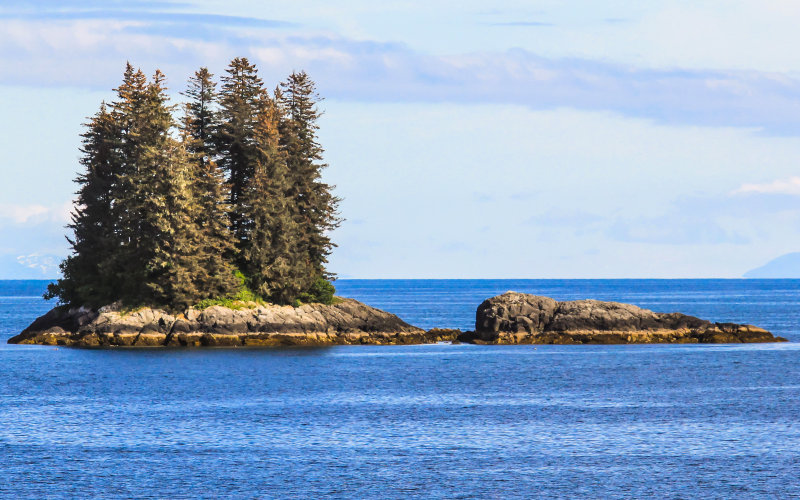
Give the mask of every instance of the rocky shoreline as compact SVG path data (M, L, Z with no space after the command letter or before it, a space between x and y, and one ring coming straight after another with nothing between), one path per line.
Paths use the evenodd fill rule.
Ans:
M507 293L488 299L479 306L476 315L476 327L472 341L476 343L505 344L620 344L643 343L744 343L785 342L784 338L774 336L766 330L752 325L712 322L679 313L658 313L629 304L588 300L558 302L552 298L512 292Z
M309 304L298 307L269 305L238 309L214 306L202 310L190 309L181 314L171 314L161 309L143 308L128 312L110 306L96 311L85 309L54 309L36 320L20 334L10 339L8 343L59 345L82 347L211 347L320 345L354 344L410 344L427 342L428 338L425 331L407 324L395 315L376 309L351 299L342 299L334 305Z
M582 344L779 342L785 340L755 326L729 323L714 323L678 313L657 313L626 304L591 300L558 302L551 298L511 292L483 301L477 310L475 331L436 329L426 331L408 324L393 314L371 307L352 299L340 299L334 305L308 304L297 307L269 305L237 309L215 306L203 310L191 309L176 315L154 307L125 311L111 305L97 310L56 308L36 320L22 332L7 342L14 344L43 344L93 348L114 347L246 347L313 346L356 344L390 345L432 343L442 341L465 342L480 344Z

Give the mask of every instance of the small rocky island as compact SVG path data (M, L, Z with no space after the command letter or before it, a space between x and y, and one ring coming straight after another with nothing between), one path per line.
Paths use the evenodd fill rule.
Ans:
M214 306L199 310L191 308L179 314L172 314L162 309L144 308L128 311L112 306L92 310L84 308L56 308L36 320L20 334L10 339L8 343L58 345L84 347L238 347L315 346L351 344L418 344L442 341L455 341L479 344L618 344L641 343L745 343L786 341L757 326L729 323L715 323L679 313L658 313L627 304L589 300L559 302L551 298L512 292L485 300L477 309L475 331L464 332L446 329L423 330L406 323L396 316L351 299L338 299L333 305L307 304L299 306L255 305L238 309Z
M249 308L232 309L220 306L212 306L202 310L190 308L181 314L171 314L163 309L143 308L132 311L122 311L116 306L103 307L96 311L84 308L56 308L36 320L20 334L9 339L8 343L59 345L82 347L166 347L315 346L345 344L416 344L439 340L429 338L424 330L409 325L396 316L351 299L339 299L334 305L306 304L298 307L254 304Z
M342 223L333 186L322 181L323 151L317 137L320 97L306 72L294 72L271 93L247 58L234 58L227 69L218 92L213 75L203 66L189 79L182 116L173 115L179 107L169 104L164 74L157 70L151 80L128 63L115 97L90 118L83 136L76 203L71 216L71 252L60 265L62 277L48 286L44 299L57 299L60 304L7 342L85 347L314 346L345 344L413 344L446 341L486 344L691 343L772 342L784 340L756 326L711 322L678 313L656 313L631 305L591 300L560 302L550 298L511 292L486 300L478 307L474 331L417 328L390 314L353 300L335 297L334 275L325 268L334 245L329 234Z
M512 292L507 292L483 302L478 308L476 316L476 327L471 340L477 343L506 344L617 344L640 343L741 343L780 342L786 340L756 326L731 323L716 323L679 313L658 313L628 304L588 300L558 302L552 298Z
M128 63L115 97L89 119L83 138L77 197L70 224L72 253L59 265L63 276L49 285L44 297L60 304L7 342L84 347L315 346L346 344L415 344L445 341L493 344L681 343L775 342L783 340L756 326L711 322L677 313L661 314L624 304L586 300L570 302L512 292L486 300L478 307L474 331L416 328L391 314L350 299L337 298L326 264L334 246L329 233L342 223L332 185L320 181L325 163L317 135L320 97L306 72L292 73L272 94L257 75L257 68L245 58L233 59L218 93L213 75L203 66L191 77L184 95L188 98L182 117L173 116L177 106L169 105L164 74L157 70L151 80Z

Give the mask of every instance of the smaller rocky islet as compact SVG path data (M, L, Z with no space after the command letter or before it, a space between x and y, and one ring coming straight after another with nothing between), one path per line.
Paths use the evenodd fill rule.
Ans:
M743 324L713 322L680 313L658 313L629 304L593 300L557 301L552 298L514 292L508 292L486 300L477 309L475 331L471 340L476 343L505 344L618 344L641 343L740 343L781 342L786 340L756 326Z
M643 343L745 343L786 341L763 329L752 325L713 322L679 313L658 313L627 304L589 300L559 302L551 298L508 291L481 303L477 310L475 331L465 331L435 328L427 331L408 324L395 315L369 306L352 299L338 299L333 305L305 304L298 307L254 304L237 309L213 305L202 310L190 308L179 314L156 308L143 308L127 311L116 305L96 309L59 307L36 319L28 328L7 342L14 344L42 344L93 348L112 347L247 347L314 346L357 344L420 344L447 341L480 344L620 344Z

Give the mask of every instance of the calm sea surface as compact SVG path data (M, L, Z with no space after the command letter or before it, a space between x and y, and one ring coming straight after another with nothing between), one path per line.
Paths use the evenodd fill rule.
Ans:
M319 349L233 350L83 350L37 346L8 346L5 341L51 307L40 298L45 282L0 280L0 496L14 498L105 497L170 498L582 498L796 498L800 496L800 280L600 280L438 281L342 280L336 283L339 293L393 312L417 326L472 328L475 308L483 299L510 289L567 299L588 298L624 301L662 312L678 311L714 320L754 323L789 339L791 343L755 345L543 346L347 346Z

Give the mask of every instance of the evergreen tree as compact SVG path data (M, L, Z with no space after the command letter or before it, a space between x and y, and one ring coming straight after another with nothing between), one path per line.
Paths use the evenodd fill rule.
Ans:
M143 114L151 129L146 129L143 134L149 141L144 143L138 171L139 183L145 187L143 211L139 214L141 236L147 239L140 242L139 248L145 250L138 253L143 260L138 263L146 272L145 289L140 296L177 308L184 308L214 292L233 290L233 270L224 264L221 255L215 254L213 248L218 242L210 242L212 251L206 246L207 228L200 225L203 198L196 198L199 181L196 166L182 145L168 133L175 127L163 82L163 75L157 71L147 90L146 106ZM221 268L227 275L219 275ZM205 287L218 287L212 291ZM209 261L212 265L208 270Z
M163 75L158 71L150 85L140 69L133 73L129 66L121 86L117 89L118 99L112 103L112 114L120 129L120 142L119 153L121 164L111 196L113 200L112 210L117 226L117 250L110 256L113 260L108 267L119 284L119 298L126 303L147 302L155 299L150 285L156 270L151 267L156 250L154 246L162 235L161 219L165 210L164 185L156 185L158 171L169 142L173 121L163 86Z
M255 136L255 128L260 115L264 113L265 93L261 79L257 75L257 69L245 58L236 58L231 62L222 79L222 86L220 94L220 114L219 125L215 128L214 141L218 155L218 164L228 175L231 208L230 215L231 227L239 254L238 262L242 263L241 251L249 238L253 223L246 193L248 184L254 176L260 153Z
M190 99L186 105L186 116L190 121L188 127L184 127L184 132L189 134L193 140L189 150L192 154L199 155L198 160L205 164L212 160L216 150L213 141L213 133L218 124L217 113L215 109L217 97L216 84L213 80L213 76L206 67L201 67L189 80L187 90L182 94Z
M182 129L183 143L192 166L190 188L192 195L193 222L200 230L200 239L195 250L202 264L201 271L195 278L199 289L204 291L210 296L225 296L236 292L240 282L234 277L235 268L229 260L234 254L233 238L229 228L229 217L228 193L224 177L214 160L215 151L212 139L212 131L216 125L216 114L213 108L215 100L215 84L212 80L212 76L206 68L202 68L190 79L188 91L184 94L191 99L186 106Z
M300 238L296 244L304 260L302 266L309 270L311 277L305 287L310 293L313 285L321 280L333 278L324 267L334 245L328 234L342 222L337 211L340 199L332 194L333 187L321 181L321 172L327 165L323 163L323 149L317 139L318 121L321 114L317 107L320 98L316 91L314 83L305 72L294 73L284 82L280 84L281 92L277 99L285 117L280 124L281 148L286 156L289 176L291 207L295 221L300 225Z
M207 296L202 286L208 283L203 252L198 251L204 238L197 223L197 212L194 195L194 167L182 145L171 136L175 125L165 88L163 74L158 70L149 85L141 71L126 71L126 76L117 92L119 100L114 102L113 111L121 133L119 152L122 162L112 190L112 212L116 225L117 248L106 268L108 273L116 278L118 298L127 304L146 303L162 304L180 308Z
M296 256L296 243L299 238L299 225L294 221L288 197L288 173L285 154L279 148L279 110L275 102L266 95L253 132L258 153L254 174L247 184L244 196L252 223L252 229L242 251L243 262L250 286L256 293L276 303L291 303L302 292L310 274L308 269L302 266L304 261Z
M68 226L73 232L72 238L67 238L73 251L60 265L62 276L57 282L49 285L45 298L49 300L58 297L61 304L99 306L116 300L113 282L104 271L103 263L114 249L114 223L111 213L112 201L110 197L111 187L115 179L117 166L113 152L115 145L115 127L111 116L103 102L98 113L86 124L88 130L82 134L83 139L81 163L85 171L74 180L80 185L77 195L76 206Z
M155 303L166 304L176 308L183 309L219 290L210 290L205 287L219 282L219 276L209 275L207 267L208 255L204 254L204 239L203 228L197 224L197 212L194 197L194 167L182 144L170 137L164 146L155 151L156 156L153 163L158 165L151 176L153 217L150 223L158 237L152 243L152 254L146 264L147 276L147 293ZM226 282L231 283L233 275L231 269ZM223 292L231 292L230 287Z

